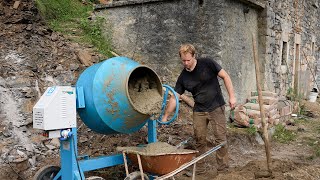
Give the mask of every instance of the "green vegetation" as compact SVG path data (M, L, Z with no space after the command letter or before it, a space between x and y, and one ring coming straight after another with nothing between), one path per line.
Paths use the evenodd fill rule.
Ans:
M255 134L257 131L256 127L253 125L252 125L248 128L246 128L246 132L250 135L255 135Z
M303 95L297 92L292 88L289 88L287 91L287 92L286 96L288 100L299 102L299 115L304 115L306 114L306 110L304 104L302 104L303 96Z
M281 143L287 143L294 140L297 134L294 132L290 131L286 129L285 128L283 125L280 124L275 126L275 132L273 136L274 140L275 140Z
M300 108L299 114L302 115L307 115L307 111L305 105L304 104L300 104L299 108L300 106L299 110Z
M318 135L319 133L320 135L320 125L314 127Z
M310 128L310 130L312 133L307 136L303 137L303 140L304 144L312 148L313 152L313 155L309 156L308 159L311 160L316 159L314 158L320 157L320 143L316 136L315 138L314 135L315 134L320 134L320 125L318 121L316 120L312 120L302 116L294 121L297 125L299 124Z
M290 100L293 101L299 101L299 102L303 99L303 95L292 88L290 87L287 91L286 97Z
M315 156L318 157L320 157L320 143L318 139L314 138L310 138L308 142L309 142L309 145L313 148ZM314 129L316 133L316 134L320 134L320 126L318 123L315 127L314 125Z
M78 0L36 0L37 6L42 16L46 21L49 26L55 31L59 32L67 36L72 40L82 43L89 44L93 45L99 52L109 57L112 57L111 52L111 44L110 39L103 36L101 31L103 20L102 18L99 18L92 20L89 19L90 14L93 10L92 2L83 3Z
M286 97L288 97L286 98L293 101L295 98L295 94L292 88L289 88L287 91Z
M311 160L317 157L320 157L320 143L317 139L309 137L309 138L306 139L307 144L311 147L312 147L312 148L314 152L314 154L307 159L310 159Z

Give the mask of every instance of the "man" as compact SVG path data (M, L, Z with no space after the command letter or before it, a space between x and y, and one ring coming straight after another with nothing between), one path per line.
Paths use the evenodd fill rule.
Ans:
M215 144L217 145L227 140L226 135L226 119L224 113L225 108L224 107L225 104L217 76L218 77L222 78L229 95L229 104L231 109L235 108L236 100L232 83L229 75L221 67L217 62L209 58L195 58L195 49L193 45L189 44L185 44L180 46L179 55L184 67L176 83L175 90L179 97L187 90L192 93L195 103L193 110L193 122L194 134L196 138L196 147L200 154L206 153L207 143L207 139L206 141L208 123L210 122L213 128L215 139ZM217 169L219 171L225 170L229 167L228 160L228 152L227 145L226 145L216 151ZM176 104L174 97L172 95L169 100L168 105L162 120L164 122L168 121L168 116L174 111ZM203 162L198 165L203 165Z

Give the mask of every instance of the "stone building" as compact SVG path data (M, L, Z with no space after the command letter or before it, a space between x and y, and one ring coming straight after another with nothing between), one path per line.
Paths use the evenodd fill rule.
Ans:
M260 60L260 66L264 89L276 92L280 95L285 95L290 88L294 88L298 92L306 97L313 86L316 78L320 84L319 39L320 29L318 0L287 0L279 1L271 0L267 1L247 0L146 0L114 1L105 5L96 6L96 16L105 17L105 35L112 40L115 52L119 54L136 60L154 69L165 83L173 86L176 79L182 68L177 51L181 43L189 42L195 44L198 50L198 56L208 56L213 58L221 64L230 74L234 84L238 101L243 102L256 87L255 74L255 67L253 62L252 33L256 37ZM81 55L86 55L85 47L70 42L43 24L33 1L8 1L0 1L0 49L0 139L0 179L24 179L20 177L32 177L36 168L47 162L59 161L59 141L46 141L32 126L32 107L47 87L57 85L74 85L79 75L87 67L79 61ZM82 147L90 148L89 139L95 139L91 134L87 136L88 130L81 128L82 138L78 139ZM99 55L93 55L96 63L100 59ZM316 72L316 61L318 61L318 71ZM17 8L15 2L22 3Z
M257 42L261 75L263 83L263 89L275 92L282 96L291 90L303 97L307 97L314 84L316 76L316 62L319 58L318 42L319 36L319 5L317 0L304 1L292 0L284 0L280 1L272 0L217 0L213 1L203 0L136 0L132 1L114 1L108 4L96 6L97 16L105 18L105 32L112 40L114 49L118 54L132 58L153 68L162 77L164 82L173 85L181 69L178 53L178 49L181 43L193 43L198 50L198 56L208 56L214 58L231 75L235 88L238 102L243 102L256 87L252 37L256 36Z

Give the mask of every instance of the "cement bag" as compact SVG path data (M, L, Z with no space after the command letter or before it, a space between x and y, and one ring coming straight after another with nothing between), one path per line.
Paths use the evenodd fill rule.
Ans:
M257 117L260 118L261 118L260 111L256 110L246 109L246 114L250 117L248 118L253 118L253 119ZM265 112L265 117L269 117L266 115L268 115L266 111Z
M247 103L243 105L246 109L249 109L256 110L260 111L260 107L259 104L253 103ZM273 105L263 105L264 110L266 111L270 111L270 110L275 108L275 106Z
M278 98L273 97L263 96L262 98L263 104L268 105L276 104L278 102ZM249 97L247 100L247 102L254 103L258 104L259 103L258 96L251 96L253 97Z
M264 96L265 96L277 98L278 97L277 93L272 92L268 91L263 91L261 92L263 97ZM252 93L251 91L251 96L258 96L258 92L257 91L253 91Z
M270 117L279 116L280 118L279 111L275 108L271 110L268 112L268 117Z
M292 114L293 108L293 102L289 100L281 100L279 101L278 102L277 107L279 111L281 117L283 116L287 116Z

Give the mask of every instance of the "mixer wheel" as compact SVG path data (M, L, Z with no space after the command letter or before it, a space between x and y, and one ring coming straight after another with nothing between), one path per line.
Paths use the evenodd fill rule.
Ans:
M141 175L140 171L136 171L131 173L123 180L141 180ZM145 174L144 173L144 178L145 180L149 180L148 176Z
M61 168L57 166L48 165L48 166L43 167L39 169L35 175L34 174L33 180L51 180L57 175ZM61 180L61 178L57 179L60 180Z

